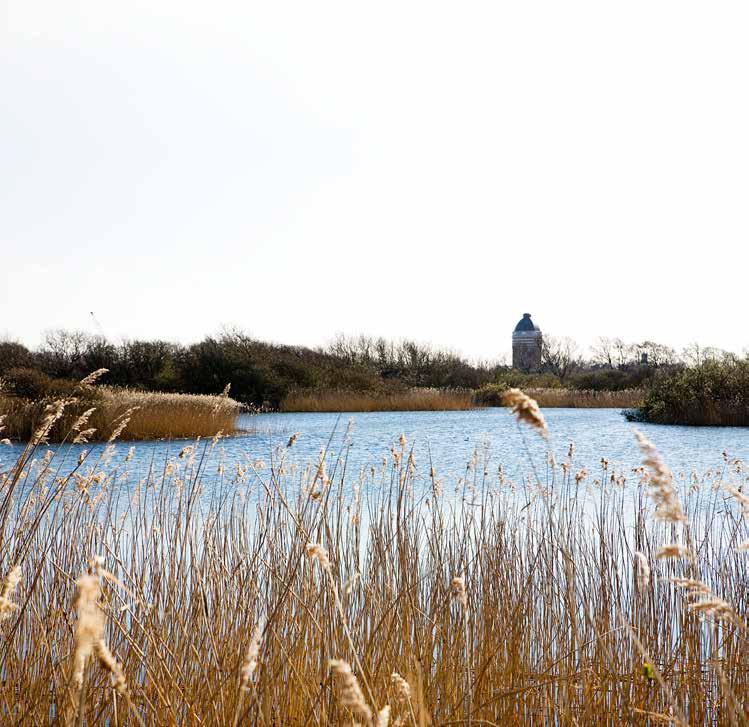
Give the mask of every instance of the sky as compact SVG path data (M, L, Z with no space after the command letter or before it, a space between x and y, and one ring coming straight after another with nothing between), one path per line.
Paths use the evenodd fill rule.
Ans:
M232 325L272 341L321 346L340 333L407 337L456 350L471 358L496 358L509 350L512 327L528 311L543 331L589 344L599 335L656 340L679 348L693 341L739 352L746 347L749 170L748 5L742 2L401 2L300 2L0 0L0 333L36 346L45 330L70 327L121 338L162 338L190 342Z

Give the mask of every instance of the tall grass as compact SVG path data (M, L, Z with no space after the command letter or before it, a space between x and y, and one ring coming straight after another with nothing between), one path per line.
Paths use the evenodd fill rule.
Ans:
M292 392L282 402L281 411L298 412L340 412L465 410L487 406L499 406L505 386L490 385L476 391L447 389L409 389L397 392L385 393L354 392L330 390L308 390ZM644 393L639 390L603 391L545 388L528 390L542 406L550 408L570 407L577 408L630 408L638 406Z
M430 411L463 410L474 408L473 398L471 390L451 390L415 388L397 392L383 393L354 392L331 390L295 391L286 396L281 405L282 411L299 412L361 412L384 411Z
M684 483L672 494L670 476L651 451L647 469L613 471L605 461L585 474L571 452L563 462L528 462L539 475L513 483L478 449L455 493L403 438L381 465L352 478L344 455L300 466L287 446L273 451L269 466L255 460L226 468L216 439L187 449L159 472L137 473L106 464L111 450L96 460L62 448L54 456L33 444L0 480L0 565L7 582L0 600L0 721L10 724L85 724L288 725L387 724L415 725L642 724L741 724L749 691L745 615L749 604L747 554L735 549L747 533L740 499L721 488L728 482L746 486L749 473L743 463L727 459L725 470ZM731 605L731 618L695 608L673 576L688 576ZM690 526L656 519L646 493L655 488L679 497ZM689 547L694 560L658 559L658 548L678 538Z
M227 434L234 431L241 405L227 396L216 396L144 392L112 387L95 387L72 392L71 401L49 433L49 441L61 441L68 435L84 413L93 410L72 434L71 441L85 431L84 441L108 440L126 418L128 422L126 430L128 438L141 440L206 436L210 437L220 430ZM5 416L6 436L24 441L28 441L47 415L48 400L32 400L10 396L0 396L0 416Z
M553 389L528 389L528 394L534 398L541 407L552 408L628 408L637 407L642 400L644 391L635 389L615 391L577 390L551 388Z

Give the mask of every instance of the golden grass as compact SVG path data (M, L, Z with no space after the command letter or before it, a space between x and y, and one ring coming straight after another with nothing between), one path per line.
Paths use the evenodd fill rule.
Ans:
M14 467L0 477L0 564L7 617L2 622L0 713L5 724L46 724L63 714L62 724L233 725L334 725L351 723L416 725L641 724L741 724L749 691L747 660L748 555L737 550L749 518L744 501L724 490L724 471L676 482L649 442L641 440L646 467L614 472L605 460L586 477L570 452L563 462L529 468L545 477L512 483L479 448L456 495L443 494L443 482L402 439L383 464L351 479L344 461L327 458L299 467L287 446L273 452L271 468L251 459L225 470L217 441L206 441L148 474L108 464L111 449L98 458L56 455L30 444ZM657 559L658 548L676 538L693 554L688 560ZM655 518L648 493L656 493L659 507L678 496L684 508L662 519ZM748 467L726 457L725 477L735 483L749 481Z
M479 407L471 390L416 389L393 393L377 393L324 390L297 391L290 393L282 402L280 410L290 412L343 412L467 410ZM609 391L599 391L551 389L528 389L528 393L538 401L539 405L548 408L635 408L641 401L643 392L639 390Z
M550 408L633 408L639 406L642 400L643 394L642 390L633 389L618 391L573 390L558 388L550 388L548 389L527 389L526 392L536 400L541 407Z
M126 434L128 439L139 440L212 436L220 430L228 434L233 432L241 407L239 403L225 396L216 396L146 392L110 387L99 387L84 391L77 401L67 406L62 416L52 429L49 437L50 441L62 441L83 413L93 408L89 417L70 437L71 441L82 432L92 429L83 439L88 441L107 440L127 418ZM0 395L0 416L5 416L6 436L26 441L45 418L46 402L32 401Z
M332 390L291 392L282 402L280 410L291 412L363 412L386 411L431 411L466 410L474 408L472 393L468 390L447 390L424 388L415 388L399 392L382 394L363 392L353 392Z

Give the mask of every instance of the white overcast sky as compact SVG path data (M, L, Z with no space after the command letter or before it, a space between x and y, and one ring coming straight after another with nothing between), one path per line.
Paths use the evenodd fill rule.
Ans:
M408 337L454 348L471 357L494 357L508 350L510 332L522 313L529 310L543 330L588 344L599 334L682 345L694 340L738 351L749 345L747 279L749 224L749 6L744 2L404 2L298 2L0 0L0 332L35 345L45 329L64 327L97 331L90 310L110 338L161 337L191 342L230 324L275 341L317 345L341 332Z

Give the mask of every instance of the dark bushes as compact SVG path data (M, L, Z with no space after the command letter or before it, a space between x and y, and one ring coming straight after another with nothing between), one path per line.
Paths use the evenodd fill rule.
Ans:
M4 392L17 397L36 400L68 397L78 393L77 383L71 380L63 379L53 379L39 370L28 368L13 368L3 374Z
M509 387L505 384L487 384L474 391L474 402L479 406L502 406L502 397L504 393Z
M0 341L0 376L3 376L5 372L17 368L30 368L34 367L34 356L26 347L19 343L12 341Z
M7 380L12 370L23 369L26 373L13 373L12 393L23 390L18 396L44 396L52 380L79 380L97 368L109 369L102 383L146 391L181 392L199 394L220 394L229 383L232 397L243 403L277 408L290 391L342 390L382 395L414 387L459 389L476 388L491 381L496 369L468 363L455 354L438 351L410 342L394 345L379 341L377 350L339 339L338 344L324 350L262 342L238 331L230 331L187 346L163 341L128 341L115 345L100 336L91 336L80 332L56 331L49 334L38 351L32 352L16 342L0 344L0 376Z
M618 368L601 367L575 373L566 382L569 388L596 391L621 391L625 390L643 388L659 369L645 365L632 365Z
M497 405L500 387L517 387L526 390L566 389L593 392L622 392L646 387L657 372L664 372L669 365L649 366L626 362L615 367L578 361L565 367L564 378L550 370L528 374L497 364L470 362L453 352L437 349L411 341L394 342L362 336L355 338L338 337L328 348L319 349L262 342L240 331L229 331L186 345L161 340L112 343L103 337L73 331L56 331L48 334L38 351L32 351L15 342L0 343L0 378L20 397L45 397L51 381L75 381L102 367L109 370L101 383L143 391L218 395L231 383L231 396L244 404L279 408L288 394L337 391L370 395L376 397L400 395L413 388L455 391L474 390L478 405ZM57 382L55 389L64 392L64 386Z
M720 361L707 361L695 367L675 369L658 375L646 393L641 408L627 414L630 420L654 423L717 426L749 426L749 359L738 360L731 357Z

